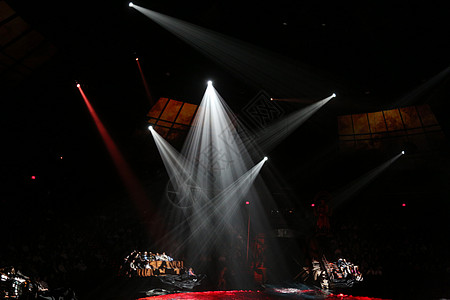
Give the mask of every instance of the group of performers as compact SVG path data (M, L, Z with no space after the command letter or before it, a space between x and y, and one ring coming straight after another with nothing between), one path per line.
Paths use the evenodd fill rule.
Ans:
M359 282L363 281L363 277L358 266L357 266L343 258L339 258L337 262L328 262L326 258L324 257L320 260L313 259L311 267L305 267L301 274L304 282L311 282L318 283L322 289L330 289L339 287L344 288L353 286L355 282Z
M13 267L6 267L4 268L0 268L0 299L49 299L72 300L76 300L75 293L69 288L58 288L50 290L45 282L38 279L35 279L25 275L21 271L16 269Z
M139 251L135 250L124 258L124 262L120 268L119 273L120 275L124 275L127 277L132 277L139 273L143 270L147 270L158 269L173 265L179 268L179 267L183 267L171 257L164 252L160 253L154 253L150 251ZM153 271L149 273L154 274Z
M143 269L147 269L151 267L149 262L156 261L173 261L173 258L169 256L164 252L162 254L158 253L154 253L150 251L145 251L143 252L135 250L127 256L124 260L124 264L129 265L129 266L132 270Z

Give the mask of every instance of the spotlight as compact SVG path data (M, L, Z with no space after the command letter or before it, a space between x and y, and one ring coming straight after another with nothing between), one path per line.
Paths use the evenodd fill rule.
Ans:
M79 88L80 86L80 84L78 82L76 86Z
M405 154L405 151L402 151L401 153L402 155Z
M207 82L208 85L212 85L212 81L210 80L208 81Z
M153 130L153 126L151 125L149 126L148 127L148 128L150 131Z
M136 62L137 61L140 59L136 58Z
M332 95L333 98L337 96L334 92Z
M128 5L130 6L128 7L133 7L133 3L131 2L130 1Z
M268 159L268 157L264 157L264 159L262 160L267 161Z

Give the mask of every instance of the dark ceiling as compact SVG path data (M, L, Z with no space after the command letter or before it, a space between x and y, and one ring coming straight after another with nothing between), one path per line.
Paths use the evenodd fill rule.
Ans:
M187 45L138 12L128 7L128 2L115 0L106 2L82 0L70 3L55 1L7 1L14 11L56 50L47 61L22 79L4 89L3 96L5 115L2 121L8 153L4 160L14 171L20 164L20 176L45 169L49 161L64 154L76 161L72 170L78 175L98 177L113 170L111 163L75 85L75 81L80 82L102 120L125 153L130 145L130 139L145 123L145 115L151 106L146 97L134 58L138 55L154 98L166 96L186 101L198 102L204 92L206 80L212 78L219 92L232 108L237 110L256 95L257 89L248 86L222 67ZM324 75L345 83L347 92L340 100L315 116L298 135L282 147L293 147L301 141L309 142L312 151L329 144L322 139L336 140L336 115L379 110L412 91L449 66L450 35L449 12L444 3L373 3L363 2L351 5L339 2L291 1L262 2L258 1L214 1L134 1L139 5L193 23L256 45L295 60ZM410 102L424 102L423 97ZM444 97L439 96L438 103L443 103Z

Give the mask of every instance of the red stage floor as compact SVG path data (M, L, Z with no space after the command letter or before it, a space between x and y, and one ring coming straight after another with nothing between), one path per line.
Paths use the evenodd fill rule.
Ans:
M327 295L323 294L318 294L317 291L309 290L288 290L284 289L276 292L276 294L257 291L216 291L198 292L184 293L170 294L151 297L141 298L138 300L160 300L181 299L192 300L199 299L203 300L232 299L254 299L273 300L284 299L282 300L291 299L319 299L342 300L382 300L378 298L375 298L346 295L341 294L337 295L331 294Z

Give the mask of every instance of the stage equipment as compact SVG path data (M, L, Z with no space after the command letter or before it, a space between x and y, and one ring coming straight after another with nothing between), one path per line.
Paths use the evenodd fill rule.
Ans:
M198 109L198 105L188 103L161 97L147 114L147 121L159 135L171 143L181 143L187 135Z

